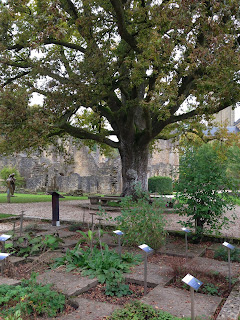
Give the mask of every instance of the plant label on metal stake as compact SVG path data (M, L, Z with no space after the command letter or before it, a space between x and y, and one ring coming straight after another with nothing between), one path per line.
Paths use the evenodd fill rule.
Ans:
M115 233L118 237L118 249L120 257L121 257L121 237L124 233L123 232L119 230L116 230L112 232Z
M143 244L139 246L140 249L144 251L144 257L145 255L144 264L144 297L147 293L147 258L150 253L153 253L154 250L152 248L145 244Z
M227 248L228 252L228 260L229 276L229 291L231 288L231 266L230 251L234 249L235 249L235 247L227 242L224 242L223 245L224 246Z
M185 240L186 254L186 258L188 258L188 241L187 234L191 232L190 230L184 227L183 229L182 227L182 231L186 232L185 233Z
M190 286L191 298L191 320L195 320L195 316L194 299L194 290L198 290L199 288L203 283L201 281L189 274L188 274L181 280L185 283L189 286Z

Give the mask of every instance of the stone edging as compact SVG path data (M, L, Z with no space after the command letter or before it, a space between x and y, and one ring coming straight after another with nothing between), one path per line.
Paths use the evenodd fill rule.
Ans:
M240 314L240 284L238 281L238 284L234 286L231 292L223 306L216 320L238 320L238 318ZM238 279L239 281L240 279L240 278Z

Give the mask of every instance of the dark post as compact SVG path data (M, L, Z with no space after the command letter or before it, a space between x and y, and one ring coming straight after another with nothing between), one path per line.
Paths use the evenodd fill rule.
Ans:
M59 213L59 198L65 198L62 196L57 192L50 192L48 193L52 195L52 226L60 226Z

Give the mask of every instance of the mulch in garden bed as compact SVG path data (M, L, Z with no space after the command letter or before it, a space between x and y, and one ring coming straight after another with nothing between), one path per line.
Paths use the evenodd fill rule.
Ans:
M216 295L221 297L222 298L227 298L230 293L228 280L224 277L218 274L219 273L212 274L208 274L202 273L194 274L194 272L189 272L203 283L202 286L199 288L197 292L200 293L210 295ZM179 289L189 290L189 286L188 286L182 282L183 277L187 274L183 273L179 275L174 277L173 281L169 284L169 286L174 287L181 288Z
M129 288L132 292L132 294L130 295L125 296L121 297L111 296L107 296L105 293L105 284L99 284L95 287L86 292L81 294L81 297L88 299L95 300L101 302L107 302L111 304L123 305L126 303L142 298L144 295L144 286L132 283L129 283ZM148 287L147 289L147 293L150 293L149 292L154 289L152 287Z

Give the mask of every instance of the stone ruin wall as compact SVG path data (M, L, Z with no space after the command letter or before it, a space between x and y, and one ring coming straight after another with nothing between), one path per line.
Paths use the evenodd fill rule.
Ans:
M17 168L22 176L25 178L26 184L25 188L32 191L59 191L68 193L75 191L81 191L84 193L92 193L115 194L121 192L121 162L119 156L109 159L100 155L99 150L95 152L90 152L88 147L83 146L79 149L75 146L70 144L69 148L69 152L72 158L71 163L66 163L64 157L58 155L52 151L48 154L44 153L40 155L35 153L29 156L25 153L17 154L16 156L0 157L0 170L5 166ZM172 173L178 165L178 154L173 144L169 141L160 141L159 144L161 151L155 152L150 156L148 170L148 177L157 175L168 176L172 176ZM7 190L3 186L2 191Z

